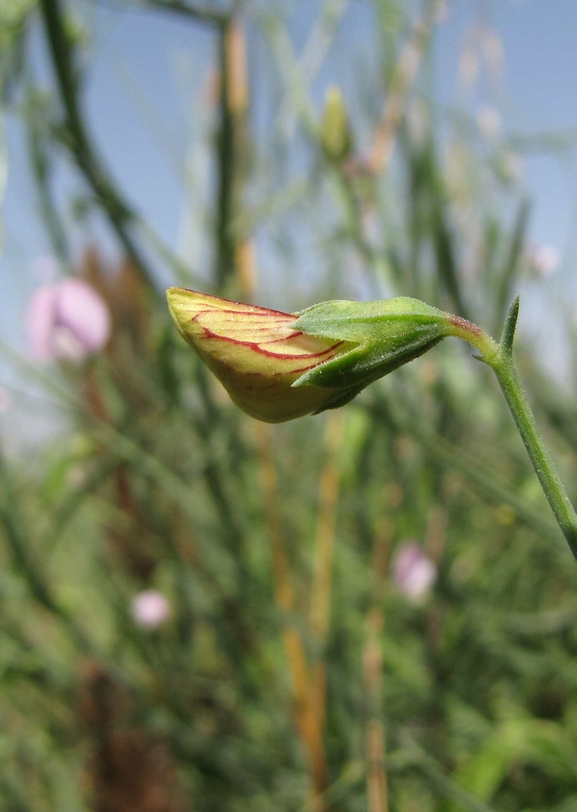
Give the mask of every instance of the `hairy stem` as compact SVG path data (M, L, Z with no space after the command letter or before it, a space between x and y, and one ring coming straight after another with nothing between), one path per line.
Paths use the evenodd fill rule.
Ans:
M577 515L563 486L537 424L521 383L512 355L513 343L519 308L518 297L510 308L499 345L477 326L458 317L450 316L448 334L462 338L472 344L480 353L480 359L493 369L545 495L562 532L576 560L577 560Z
M573 555L577 559L577 515L569 499L538 428L530 406L521 384L517 371L511 357L502 356L493 368L508 405L537 475L557 521L568 543Z

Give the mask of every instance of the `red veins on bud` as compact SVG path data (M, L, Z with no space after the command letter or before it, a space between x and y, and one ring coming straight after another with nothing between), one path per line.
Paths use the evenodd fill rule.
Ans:
M172 288L167 291L169 308L180 333L222 383L233 401L250 416L268 422L281 422L311 413L321 408L339 393L339 389L329 387L307 386L292 388L292 384L305 372L349 351L354 343L316 337L294 329L296 316L267 308L239 303L180 288Z

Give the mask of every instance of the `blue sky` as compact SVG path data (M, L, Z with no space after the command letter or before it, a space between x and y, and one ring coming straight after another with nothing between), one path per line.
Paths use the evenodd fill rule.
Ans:
M77 4L94 38L84 105L95 140L121 189L169 245L176 249L183 244L182 226L184 195L182 177L192 144L207 127L206 100L215 41L210 31L167 15L99 8L94 4ZM434 80L439 101L449 109L459 99L457 77L463 45L475 19L494 31L503 43L503 71L492 83L482 79L473 104L495 106L503 123L504 134L526 134L577 127L577 3L573 0L497 0L490 2L452 0L446 20L437 29L434 52ZM21 317L29 294L40 279L35 261L50 250L38 217L36 198L29 174L23 130L16 116L7 116L9 176L3 208L4 243L0 266L0 295L3 303L0 335L19 347L25 343ZM531 234L533 241L556 246L568 266L576 260L574 235L577 210L577 175L571 150L561 158L535 153L523 155L522 182L534 201ZM313 101L320 103L325 85L333 81L341 82L347 94L347 76L364 62L363 45L373 26L369 2L353 1L348 6L333 47L313 89ZM321 3L288 2L291 35L297 52L305 40ZM255 111L260 110L258 70L267 57L262 41L254 32L249 37L249 61L256 88ZM40 31L36 31L34 45L36 75L46 82L49 78ZM64 202L77 183L74 174L63 165L58 180L58 198ZM200 170L206 157L201 151L192 156ZM112 247L113 241L98 230L98 237Z
M531 133L577 127L577 3L566 0L498 0L486 6L485 18L499 34L503 42L504 68L500 91L494 94L507 131L514 133ZM525 158L524 182L534 201L532 233L537 242L552 243L562 251L573 243L577 198L577 178L574 160L534 154ZM439 30L439 46L437 50L439 85L449 98L451 78L456 72L456 46L470 20L466 13L467 3L460 3L448 25Z

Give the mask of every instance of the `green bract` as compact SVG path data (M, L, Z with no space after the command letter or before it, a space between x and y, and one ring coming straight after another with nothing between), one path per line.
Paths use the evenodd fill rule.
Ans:
M346 353L306 371L291 386L349 387L324 405L318 411L343 405L374 381L422 355L449 334L450 315L407 296L370 302L332 301L317 304L299 313L294 328L317 337L354 342L357 346Z

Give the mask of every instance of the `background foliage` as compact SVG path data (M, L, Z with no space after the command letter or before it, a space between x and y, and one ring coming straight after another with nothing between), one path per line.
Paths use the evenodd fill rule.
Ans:
M35 397L66 419L45 444L28 454L3 455L0 467L0 797L3 810L115 811L368 810L372 812L568 812L577 808L577 576L490 372L474 362L467 349L452 341L372 387L344 410L271 428L240 415L175 332L163 303L163 280L291 311L326 298L374 298L406 294L465 316L497 334L513 294L535 283L525 237L530 207L515 182L512 146L502 135L484 136L466 109L443 116L430 89L435 26L442 25L442 6L381 0L370 7L375 29L362 66L352 67L347 104L334 89L324 111L311 91L348 3L326 0L298 57L290 38L288 5L147 0L118 3L114 13L175 15L183 26L204 26L214 43L214 77L198 108L204 122L193 145L196 166L210 166L210 179L200 190L192 172L190 227L199 238L198 258L209 276L162 244L107 170L83 113L83 90L92 66L85 7L49 0L6 0L0 7L0 58L4 103L25 125L41 215L64 273L80 276L101 292L113 316L113 333L106 350L80 365L39 366L5 349L5 359L35 386L17 402L25 409ZM516 350L531 399L573 497L577 461L577 412L569 385L562 389L522 345ZM415 540L438 568L435 589L419 603L410 602L390 573L396 549ZM171 618L154 630L140 627L131 613L131 599L145 588L158 590L170 600ZM54 166L64 162L75 173L79 194L63 203L54 197ZM50 87L37 82L32 51L41 36L52 65ZM91 236L105 225L116 240L118 261ZM473 47L495 54L494 31L480 27ZM247 38L266 55L248 80ZM255 85L265 114L250 115Z

